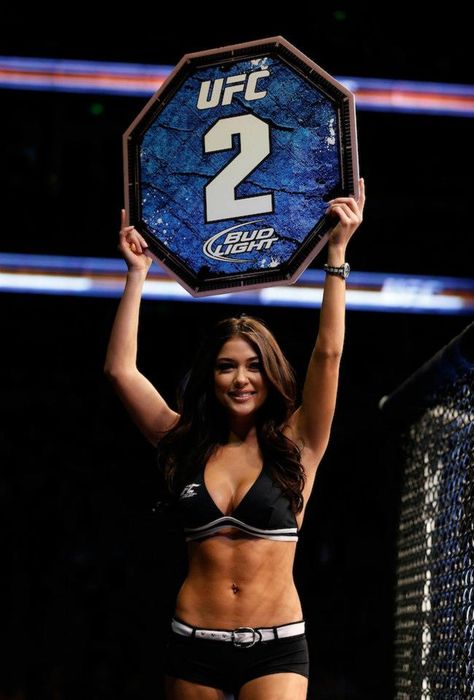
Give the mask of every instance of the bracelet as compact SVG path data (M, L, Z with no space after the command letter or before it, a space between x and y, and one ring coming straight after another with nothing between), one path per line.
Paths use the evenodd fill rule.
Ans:
M324 271L329 274L339 276L344 279L347 279L351 271L349 263L345 262L342 266L337 267L331 266L327 264L324 264Z

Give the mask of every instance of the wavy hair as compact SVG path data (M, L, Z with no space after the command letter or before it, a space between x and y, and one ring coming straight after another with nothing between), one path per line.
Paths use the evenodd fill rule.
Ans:
M158 463L165 480L169 495L175 500L184 486L207 462L219 445L225 444L228 436L228 424L225 411L215 396L214 379L215 361L222 346L231 338L240 337L249 343L258 354L268 389L268 396L256 415L257 438L264 462L271 470L274 480L288 497L294 514L300 512L303 506L302 492L305 480L299 447L282 432L296 406L296 385L294 373L271 332L261 320L247 316L225 319L219 322L197 353L193 366L186 375L178 393L178 408L180 418L174 427L164 435L158 444Z

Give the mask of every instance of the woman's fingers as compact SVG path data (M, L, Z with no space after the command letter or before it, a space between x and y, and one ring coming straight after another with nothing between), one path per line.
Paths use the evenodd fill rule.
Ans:
M365 202L365 182L363 178L359 178L359 196L357 200L353 197L339 197L332 200L328 201L329 209L332 205L344 203L348 205L354 212L362 214Z
M362 220L362 209L354 199L355 198L344 198L340 197L330 201L327 209L325 213L329 214L334 211L337 207L346 214L350 219L358 222L359 224Z
M336 202L331 203L326 212L328 214L338 215L341 221L348 224L353 223L359 223L362 219L361 213L357 207L353 207L347 202L334 201Z
M126 209L121 209L121 228L119 233L120 241L119 248L122 243L124 247L129 249L133 252L141 255L144 249L148 248L148 244L142 235L137 231L133 225L126 225Z
M365 199L365 187L362 177L359 181L360 189L357 201L352 197L339 197L332 200L328 203L328 207L325 214L329 216L337 217L338 221L330 234L329 240L335 244L347 244L349 240L362 221L363 210Z
M136 253L141 254L142 252L142 247L137 235L136 236L133 232L126 237L126 240L129 245L131 250Z
M346 219L350 219L350 215L351 211L347 206L341 203L336 203L329 206L326 213L330 215L337 215L341 218Z
M127 225L127 218L126 209L121 209L121 227L119 233L119 243L117 247L124 258L127 264L129 270L135 269L148 271L153 259L151 255L147 253L148 245L147 241L133 225Z
M122 239L125 245L129 244L128 245L133 252L140 254L149 247L145 239L131 226L131 230L125 229L123 235Z
M359 210L358 209L358 205L356 201L353 197L340 197L329 201L328 204L330 205L341 204L345 204L355 211Z
M359 178L359 196L357 201L359 208L362 214L365 202L365 182L363 178Z

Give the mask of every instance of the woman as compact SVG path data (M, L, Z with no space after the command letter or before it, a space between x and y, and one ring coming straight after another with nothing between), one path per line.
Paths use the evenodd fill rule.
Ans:
M180 513L188 546L189 564L187 576L179 592L167 649L165 676L167 696L170 700L223 700L230 689L238 700L304 700L308 690L308 656L302 609L292 575L297 538L318 467L327 447L335 407L339 368L344 336L345 278L332 272L326 276L317 338L304 383L301 405L294 411L294 385L292 373L273 336L260 321L247 317L221 321L210 344L200 353L184 388L180 415L171 409L153 386L136 368L138 316L142 289L151 261L144 238L126 222L123 209L119 248L128 264L127 283L115 317L104 370L139 428L152 444L158 446L160 463ZM330 201L327 214L339 218L328 239L328 266L338 268L344 264L347 243L361 222L365 200L364 181L360 180L360 199L340 197Z

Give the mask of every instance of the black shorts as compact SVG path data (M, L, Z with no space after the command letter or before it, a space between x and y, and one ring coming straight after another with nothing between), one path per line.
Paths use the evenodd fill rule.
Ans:
M250 647L238 647L231 642L202 639L182 635L171 630L165 648L164 674L233 693L237 697L240 687L245 683L260 676L284 672L290 672L309 677L309 661L307 640L305 634L259 642Z

